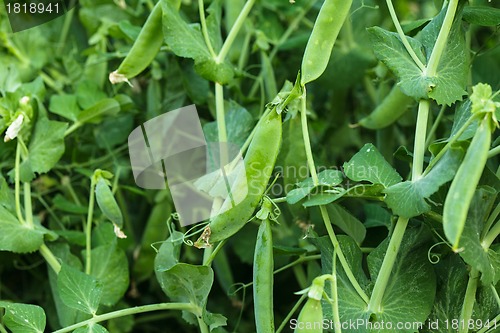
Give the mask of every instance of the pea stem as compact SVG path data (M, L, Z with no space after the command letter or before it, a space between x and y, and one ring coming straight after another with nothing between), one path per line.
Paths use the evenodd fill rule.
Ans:
M42 244L39 250L40 253L45 260L53 270L57 275L59 273L61 269L61 265L53 253L46 245L47 244Z
M444 21L439 33L435 44L433 48L425 74L430 77L436 76L438 67L443 53L446 47L448 38L452 27L458 5L459 0L450 0L448 6Z
M18 139L15 160L15 206L17 217L20 222L20 223L24 225L25 223L21 210L20 195L20 167L21 149L21 145Z
M231 47L252 8L256 0L248 0L241 11L229 33L219 53L215 59L216 63L222 63L225 59L230 50Z
M86 268L85 270L86 274L90 274L91 268L91 237L93 220L93 216L95 200L95 185L96 187L95 173L91 178L91 182L89 198L89 203L87 219L86 224Z
M200 311L199 311L198 307L190 303L157 303L159 304L154 304L134 307L121 310L115 311L100 315L98 315L92 318L75 324L53 332L54 333L65 333L70 332L78 328L91 324L97 323L116 318L118 318L130 315L148 312L164 310L174 310L189 311L198 316Z
M290 320L293 315L298 309L303 301L307 298L307 293L306 293L302 295L284 319L281 324L276 331L276 333L280 333L286 326L290 321Z
M460 322L465 324L461 325L460 324L459 333L466 333L469 331L468 324L467 324L471 318L475 301L475 297L477 289L479 276L479 271L474 268L472 268L470 272L463 305L461 312L460 318Z
M332 277L331 282L330 280L331 285L333 300L332 308L334 323L334 329L336 333L340 333L342 332L339 311L338 297L336 297L338 294L337 281L336 266L336 262L337 256L336 249L334 249L332 263L333 261Z
M467 128L475 119L476 118L475 116L471 116L464 124L459 130L453 137L451 137L447 143L436 156L430 162L423 174L423 176L427 175L430 171L436 164L444 155L449 148L450 148L452 144L454 144Z
M483 239L481 243L482 246L485 251L488 250L491 245L498 236L500 233L500 221L498 221L493 227L486 235Z
M494 332L489 330L497 328L495 327L497 322L500 322L500 314L498 314L494 319L490 320L490 323L496 323L492 325L494 326L489 325L485 325L479 330L475 333L485 333L489 331L490 332Z
M3 333L8 333L8 332L2 324L0 321L0 332Z
M211 42L209 36L206 20L205 14L204 1L202 0L198 0L199 14L202 29L202 33L206 44L211 55L215 60L217 56L214 50Z
M443 105L440 110L427 136L427 139L425 145L427 147L429 146L433 137L436 132L437 128L439 125L441 121L443 116L446 109L446 105Z
M409 43L397 17L394 7L391 0L386 0L390 15L397 31L400 37L401 41L409 54L415 63L419 68L422 72L425 72L426 68L424 64L422 62L418 57L413 49Z
M499 154L500 154L500 145L496 146L496 147L491 149L488 153L488 159L493 157Z
M484 238L497 218L500 214L500 203L499 203L494 210L490 215L486 222L481 235L481 239L485 239Z
M338 256L342 266L350 282L361 298L367 303L369 302L369 298L359 284L351 270L340 247L334 231L332 225L330 218L325 206L319 206L322 217L329 236L333 246L338 252ZM309 134L306 110L306 88L302 86L303 90L303 94L301 98L301 120L303 137L309 169L310 169L311 177L315 186L319 183L313 156ZM332 296L336 298L336 295Z
M415 136L414 151L414 155L412 167L412 181L415 181L422 177L425 152L426 144L425 146L426 138L427 125L429 114L430 104L429 100L421 100L419 104Z
M396 260L403 237L409 220L406 218L399 217L397 221L386 252L384 258L382 265L379 271L371 297L367 308L372 312L377 313L381 311L381 302L390 277L392 272L392 269Z

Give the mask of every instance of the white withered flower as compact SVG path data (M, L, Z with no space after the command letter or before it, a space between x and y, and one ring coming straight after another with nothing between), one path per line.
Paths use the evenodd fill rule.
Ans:
M17 117L15 121L11 123L7 130L4 138L4 142L7 142L16 138L18 134L21 129L24 118L22 114Z

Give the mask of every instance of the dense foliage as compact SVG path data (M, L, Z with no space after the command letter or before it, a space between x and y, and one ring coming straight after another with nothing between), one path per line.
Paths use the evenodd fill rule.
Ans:
M386 0L198 0L80 0L75 8L57 19L24 31L12 32L4 3L0 0L0 173L0 332L289 332L500 332L500 197L500 141L497 130L500 113L500 12L498 0L470 0ZM136 184L128 151L128 134L149 120L189 104L195 104L208 142L228 142L242 149L249 189L246 198L235 207L197 225L181 226L170 190L143 189ZM204 179L201 187L214 192L220 179ZM241 194L241 184L236 180L233 195Z

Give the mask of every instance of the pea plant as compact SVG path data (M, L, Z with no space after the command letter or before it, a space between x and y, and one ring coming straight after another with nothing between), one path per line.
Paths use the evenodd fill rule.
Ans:
M37 27L13 33L0 0L0 169L0 333L69 332L259 332L435 332L500 332L500 197L500 140L496 131L500 114L500 9L496 0L383 1L379 0L159 0L83 0L67 14ZM195 103L207 142L229 143L241 149L244 171L223 151L219 153L224 172L235 176L230 185L225 177L201 177L194 184L214 198L213 217L196 225L182 226L170 188L158 190L140 188L135 182L128 152L128 136L134 129L164 113Z

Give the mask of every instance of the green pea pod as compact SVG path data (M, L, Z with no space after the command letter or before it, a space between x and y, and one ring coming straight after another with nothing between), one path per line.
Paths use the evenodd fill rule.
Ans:
M280 147L282 134L282 128L281 115L277 114L274 108L266 117L261 120L257 126L254 136L244 159L246 174L246 180L236 184L235 188L242 188L247 187L247 194L245 198L233 208L230 209L219 215L215 216L205 230L201 237L196 241L195 246L200 247L207 247L212 243L220 241L233 235L243 227L248 222L259 203L268 183L272 173Z
M380 129L389 126L402 116L409 108L409 106L413 104L414 99L404 94L399 87L400 86L395 85L390 92L371 114L363 118L359 121L359 125L371 129Z
M162 24L162 11L161 0L154 7L143 27L139 35L128 54L122 62L117 70L109 74L109 81L114 84L122 82L128 82L128 79L135 77L145 69L153 61L160 49L163 43Z
M489 148L491 143L491 130L489 117L485 117L476 131L462 163L459 168L453 180L445 200L443 214L443 225L445 234L448 239L453 245L453 249L457 250L459 245L459 241L464 228L469 208L475 191L487 161Z
M271 333L275 331L274 326L273 301L273 272L274 268L273 255L273 245L271 225L271 221L267 218L262 221L258 232L254 255L253 274L253 278L254 288L253 286L255 320L257 333Z
M298 317L294 333L323 333L322 323L323 325L323 315L321 301L313 298L308 298L307 302L302 309Z
M325 0L321 8L308 41L303 58L301 68L301 85L303 86L308 83L315 80L323 74L327 66L336 40L341 28L349 13L350 8L352 4L353 0Z
M111 190L103 177L99 177L95 188L96 200L100 209L107 218L114 224L120 228L123 226L123 219L121 211L115 199Z

